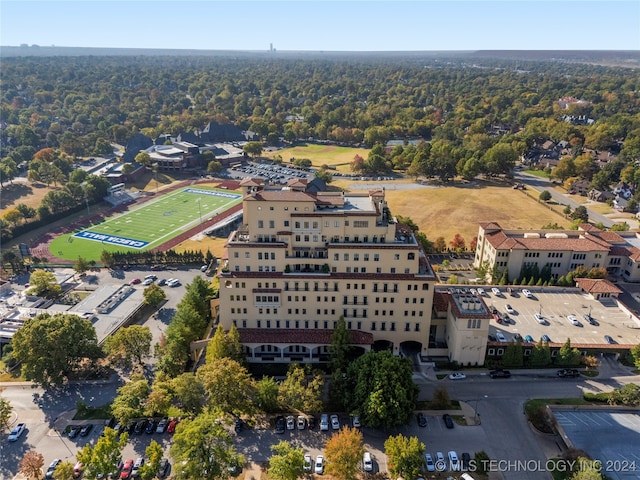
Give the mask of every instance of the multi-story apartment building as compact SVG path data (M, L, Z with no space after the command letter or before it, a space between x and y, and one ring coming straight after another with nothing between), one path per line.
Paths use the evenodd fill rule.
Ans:
M635 232L620 232L604 231L588 224L580 225L579 230L505 230L496 222L480 224L473 265L476 269L481 266L486 267L488 279L494 269L500 273L506 269L510 281L520 276L523 267L536 265L540 272L544 268L550 269L551 275L556 279L581 266L589 270L593 268L604 268L610 276L618 276L629 282L640 282L640 240Z
M267 189L259 179L245 179L240 183L245 195L243 203L243 225L229 236L227 243L227 262L220 275L220 321L227 330L233 323L237 327L249 361L302 362L322 361L327 359L333 329L342 315L351 334L353 346L364 352L373 349L389 349L397 355L408 352L425 355L448 355L447 318L432 323L435 276L424 252L410 229L398 223L387 207L384 189L362 193L322 192L312 193L304 191L304 181L298 187L275 190ZM485 352L473 361L482 364ZM486 329L481 341L486 345ZM465 337L458 334L454 340Z

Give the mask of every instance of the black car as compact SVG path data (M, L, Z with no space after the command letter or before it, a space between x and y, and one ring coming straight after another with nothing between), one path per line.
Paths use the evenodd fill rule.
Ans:
M114 428L117 422L115 418L113 417L109 418L111 419L106 419L104 423L104 426L110 428Z
M599 324L594 317L593 317L589 314L584 314L583 317L589 324L596 326L600 325Z
M575 369L561 369L557 371L557 376L560 377L578 377L580 374L579 370Z
M134 431L135 434L141 434L146 430L148 423L149 422L145 419L139 421L135 424Z
M276 420L275 432L279 434L283 434L285 432L286 426L285 418L282 416L278 416Z
M506 370L498 369L499 370L494 370L490 371L490 377L493 378L508 378L511 376L510 371Z
M449 429L453 429L454 427L454 423L452 417L448 414L444 414L443 417L442 417L446 427Z
M309 415L307 418L308 429L313 429L315 426L315 418L313 415Z
M127 424L126 428L125 432L126 431L130 434L134 433L137 423L136 421L132 421Z
M79 433L80 436L84 437L89 435L93 428L93 424L87 424L83 425Z
M462 465L463 470L468 470L470 466L471 458L470 454L467 452L465 452L461 454L460 458Z
M523 342L524 340L521 334L519 333L514 334L514 337L513 337L516 342Z
M420 427L426 427L427 425L427 420L425 415L421 412L420 411L417 415L417 422Z
M609 344L615 344L616 342L611 336L607 335L604 336L605 341Z
M158 472L158 477L160 478L164 478L168 475L170 467L170 465L169 461L165 458L163 458L160 463L159 469Z
M72 425L70 429L68 435L69 438L76 438L79 434L82 428L82 426L78 425Z
M242 430L243 425L241 420L237 418L234 423L234 429L236 433L240 433Z
M156 422L152 420L149 420L145 429L145 433L148 434L153 434L155 431L157 427Z
M53 479L54 477L54 472L57 467L62 461L61 459L56 459L51 462L45 474L45 478L48 479Z
M157 284L158 286L162 286L166 285L167 281L167 280L163 278L159 280L158 280Z

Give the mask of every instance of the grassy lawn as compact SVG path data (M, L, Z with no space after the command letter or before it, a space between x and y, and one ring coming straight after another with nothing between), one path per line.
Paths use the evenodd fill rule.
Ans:
M107 404L99 407L91 407L79 408L73 418L73 420L91 420L108 419L112 417L111 408L111 404Z
M102 250L117 251L131 249L141 251L154 248L172 238L241 202L241 193L198 186L180 189L144 203L121 214L117 214L78 232L61 235L51 243L51 252L61 258L74 260L81 256L86 259L99 261ZM137 247L131 247L122 242L134 242Z
M536 169L532 169L530 170L522 170L523 173L525 173L543 178L549 178L549 174L541 170Z
M338 171L346 173L350 173L350 169L349 165L353 160L355 155L359 155L366 160L370 150L366 149L325 145L320 145L310 144L303 146L297 146L273 152L264 152L261 156L272 159L280 154L284 163L289 163L290 158L307 159L311 160L314 167L321 167L322 165L335 166Z

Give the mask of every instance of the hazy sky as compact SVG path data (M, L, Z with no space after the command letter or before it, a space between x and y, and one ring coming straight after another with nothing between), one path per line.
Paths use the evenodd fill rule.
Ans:
M554 50L640 50L640 1L573 0L547 1L525 0L492 1L476 0L342 1L336 0L256 1L158 0L64 1L0 0L0 44L5 46L25 44L96 47L165 48L221 50L268 50L271 43L278 50L335 51L397 51L507 49Z

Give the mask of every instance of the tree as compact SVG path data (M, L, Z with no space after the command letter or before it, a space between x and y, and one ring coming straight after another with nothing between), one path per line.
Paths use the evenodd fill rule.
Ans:
M33 381L43 386L58 385L62 384L69 376L74 374L85 361L93 362L101 356L101 351L97 344L96 332L90 321L73 314L57 313L53 315L44 313L32 318L27 319L21 329L17 330L12 340L13 349L12 356L17 362L22 364L22 373L26 380Z
M133 325L118 329L115 334L109 336L105 342L104 349L110 362L114 365L130 370L134 364L142 365L142 359L150 354L152 337L149 327L138 325Z
M285 380L280 384L278 398L280 405L294 410L307 411L320 411L322 406L322 395L324 383L324 377L322 373L317 371L313 371L310 365L302 366L296 363L289 366Z
M54 478L61 480L73 480L76 478L74 474L74 464L69 461L63 461L57 466L54 472Z
M540 200L544 202L548 202L552 197L551 193L547 190L544 190L540 193L539 198Z
M243 147L243 151L248 154L255 158L261 155L263 150L263 147L261 142L257 142L253 141L255 142L247 142Z
M250 374L244 367L234 360L225 357L207 363L198 369L196 376L203 386L207 397L207 402L210 407L214 407L224 412L239 414L252 412L255 386Z
M353 387L349 394L347 401L350 411L359 411L362 424L366 426L387 428L407 423L411 417L416 405L418 389L412 379L412 365L409 359L396 357L389 351L371 352L364 354L350 364L348 371L348 380Z
M38 269L33 272L30 277L30 284L29 293L35 295L53 299L58 297L62 294L62 289L53 273L43 270Z
M0 398L0 431L4 431L9 425L9 423L13 410L9 401L4 398Z
M359 468L363 453L363 440L362 433L358 430L354 428L344 427L338 433L333 435L326 443L325 452L327 463L326 472L338 480L354 480L358 478Z
M570 216L571 220L579 220L583 223L587 223L589 219L588 212L585 206L581 205L574 209Z
M567 338L566 342L563 345L558 352L557 361L558 365L579 365L581 358L581 354L579 350L575 348L571 348L570 338Z
M608 404L611 405L640 406L640 386L634 383L630 383L611 391L607 400Z
M331 336L331 344L329 348L330 357L329 362L331 374L330 391L330 395L333 401L342 406L343 399L346 397L345 392L348 387L346 380L346 373L348 365L348 357L351 347L351 333L346 327L346 323L343 316L340 316Z
M265 376L256 383L256 404L261 410L268 413L277 411L279 409L278 396L278 390L279 386L273 377Z
M426 446L415 437L406 437L399 433L398 435L389 437L384 443L385 453L389 459L388 465L389 471L393 478L401 477L405 479L417 478L423 463L422 455Z
M278 480L295 480L303 477L304 471L304 451L302 447L295 447L286 441L280 441L278 444L271 446L271 450L276 453L270 457L268 473L269 477Z
M197 376L190 372L186 372L171 380L170 385L173 393L174 403L186 414L192 415L200 413L205 402L204 387L202 383Z
M540 339L537 344L533 348L529 357L530 361L530 365L533 367L543 367L551 363L551 356L550 349L548 343L544 343Z
M44 456L41 454L33 450L29 450L31 451L27 451L20 462L19 473L25 476L29 479L37 479L41 478L42 474L42 468L44 465Z
M523 365L524 361L522 343L519 341L516 342L512 341L506 346L504 354L502 359L504 366L509 367L519 367Z
M633 360L636 369L640 369L640 344L639 344L635 346L630 350L630 354ZM2 418L0 413L0 420ZM1 413L1 408L0 411Z
M150 480L155 477L159 470L164 451L161 445L153 439L145 450L146 461L139 471L139 476L141 480Z
M91 267L88 261L84 258L79 256L73 267L75 272L79 274L81 274L89 270Z
M134 157L135 162L145 167L149 167L151 165L152 161L151 156L146 152L140 152Z
M132 163L125 163L122 167L121 171L123 175L127 175L131 174L134 170L134 167Z
M113 401L111 409L113 415L121 424L126 424L133 419L143 416L145 403L149 394L149 385L147 380L140 374L136 374L131 377L130 381L117 389L118 394Z
M153 283L145 288L143 292L144 302L152 307L156 307L162 303L166 298L166 294L162 288L155 283Z
M579 470L573 473L569 480L604 480L605 478L601 472L602 470L602 462L584 457L579 457L576 462Z
M78 454L78 460L84 464L86 478L95 478L102 474L102 478L108 478L109 474L115 471L120 460L122 452L129 440L129 435L126 431L120 434L112 428L106 427L103 432L94 445L86 444ZM55 478L63 478L56 475Z
M434 242L434 250L439 253L441 253L445 251L447 247L446 246L446 242L444 238L445 237L439 236Z
M210 480L226 479L231 476L228 467L244 463L242 457L236 453L233 444L233 439L219 420L218 416L219 412L202 413L193 419L185 419L178 424L174 435L170 453L174 460L174 474L176 479L181 480L195 479Z
M207 172L213 175L215 175L219 174L222 170L222 165L219 161L215 160L213 160L208 162L207 167Z
M464 251L466 247L466 244L464 238L458 233L457 232L454 236L453 240L450 242L450 246L458 253L460 253Z
M434 391L433 398L431 404L432 408L437 410L442 409L442 410L451 408L451 402L449 394L445 387L436 387Z

